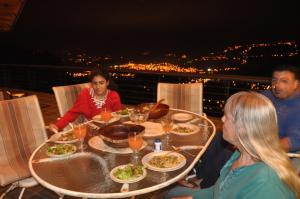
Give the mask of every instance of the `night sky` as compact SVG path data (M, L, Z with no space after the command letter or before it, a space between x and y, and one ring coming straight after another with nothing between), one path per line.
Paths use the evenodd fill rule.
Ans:
M290 40L300 41L300 15L298 10L297 1L283 1L257 0L248 1L242 0L235 1L229 0L193 0L97 0L27 0L23 10L12 32L6 33L0 33L0 46L21 47L33 49L60 51L71 49L82 49L96 53L137 52L141 50L151 50L164 51L171 50L211 51L216 48L221 48L231 44L265 41Z

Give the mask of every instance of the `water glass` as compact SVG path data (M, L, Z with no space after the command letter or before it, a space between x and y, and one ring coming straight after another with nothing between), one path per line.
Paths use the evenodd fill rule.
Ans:
M173 124L174 124L172 119L170 118L166 118L161 120L161 125L164 132L166 136L166 141L167 145L169 145L170 139L170 133L173 128Z
M149 115L149 111L145 111L138 109L132 109L134 110L130 111L129 116L130 119L133 123L140 124L147 121Z

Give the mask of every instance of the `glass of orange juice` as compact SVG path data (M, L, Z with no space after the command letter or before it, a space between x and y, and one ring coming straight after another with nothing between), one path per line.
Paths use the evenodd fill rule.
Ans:
M77 124L79 125L74 125L74 134L76 138L80 140L80 145L79 149L82 151L88 147L86 146L88 145L84 144L84 139L87 133L87 125L85 124Z
M101 120L104 121L105 124L107 124L112 117L112 114L110 110L106 108L105 108L101 111L100 116L101 114Z
M128 142L129 146L133 151L133 156L132 156L134 160L135 163L139 162L138 161L138 151L142 148L143 144L143 141L142 134L138 132L134 132L133 130L133 132L129 132L128 135Z

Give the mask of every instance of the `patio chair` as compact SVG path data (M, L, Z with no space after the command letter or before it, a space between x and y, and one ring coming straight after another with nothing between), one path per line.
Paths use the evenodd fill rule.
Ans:
M158 83L157 90L157 100L164 99L165 99L164 103L169 104L170 108L181 109L193 112L198 114L203 115L203 101L202 103L203 95L203 84L201 83L179 84L165 83Z
M3 186L11 185L0 197L2 199L10 191L17 187L22 187L19 197L21 198L26 188L37 185L38 183L35 179L31 177L28 165L28 161L33 151L41 144L45 141L47 137L44 122L38 100L36 95L8 100L4 100L0 101L0 154L0 185Z
M64 86L60 86L52 87L52 88L54 92L55 96L59 111L59 113L61 117L72 107L76 100L79 94L84 88L89 87L90 83L84 83L82 84L68 85ZM73 122L75 124L84 122L85 118L83 115L81 116Z
M4 95L3 91L0 91L0 100L4 100Z

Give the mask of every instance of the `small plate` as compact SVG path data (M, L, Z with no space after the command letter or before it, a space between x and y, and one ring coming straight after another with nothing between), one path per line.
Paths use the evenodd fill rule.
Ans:
M171 133L182 136L194 134L199 132L200 130L200 129L197 125L186 123L178 123L180 124L176 124L172 130ZM185 130L189 131L190 132L185 132ZM181 130L183 131L178 131Z
M66 144L74 143L79 141L74 135L72 140L72 136L69 134L73 134L73 129L63 132L60 132L52 135L49 139L49 141L51 141L55 143Z
M160 152L152 152L146 155L142 158L142 164L148 168L148 169L161 172L165 172L174 171L179 169L183 167L186 163L186 159L183 155L176 152L164 151ZM171 167L167 167L163 168L157 167L149 163L149 161L153 158L157 156L170 156L168 155L173 155L178 157L179 161L178 164L175 165Z
M49 157L62 157L70 155L76 152L76 146L72 144L55 144L55 145L48 147L46 153ZM69 149L68 151L58 154L59 153L48 151L50 150L54 150L59 147L64 147Z
M186 122L192 119L194 117L190 114L186 113L177 113L172 115L172 119L180 122Z
M139 181L145 178L147 174L146 170L147 169L143 168L142 167L143 173L144 174L138 177L126 180L122 180L117 178L117 177L114 176L114 174L118 169L122 169L129 165L132 166L132 164L125 164L127 165L122 165L118 166L111 170L110 175L111 179L116 182L121 183L134 183Z
M112 117L108 122L108 123L112 123L117 121L120 120L121 117L119 117L121 116L115 113L112 113ZM103 124L105 123L102 119L101 121L101 116L100 114L95 116L92 118L93 121L97 123Z

